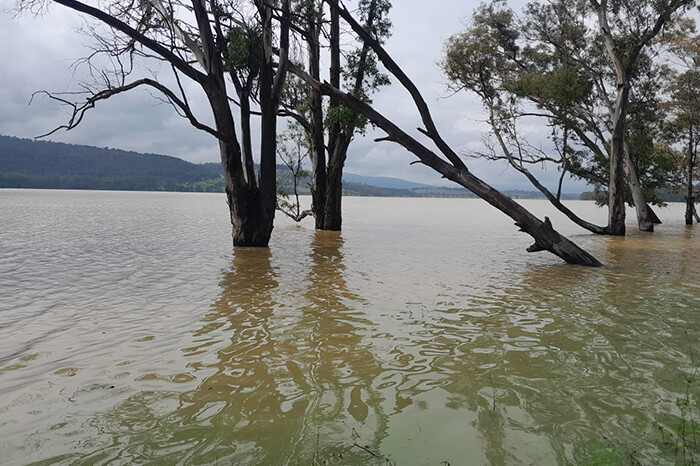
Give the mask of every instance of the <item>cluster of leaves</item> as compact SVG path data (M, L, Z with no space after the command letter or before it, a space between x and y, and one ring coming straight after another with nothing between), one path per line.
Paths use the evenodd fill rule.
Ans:
M259 25L254 25L245 27L241 26L233 27L228 30L226 41L227 46L224 61L227 72L236 74L242 82L250 81L254 81L258 76L262 67L264 59L262 29Z

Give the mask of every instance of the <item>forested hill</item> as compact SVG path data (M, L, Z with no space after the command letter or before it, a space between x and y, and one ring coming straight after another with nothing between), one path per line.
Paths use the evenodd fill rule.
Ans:
M195 164L174 157L152 154L143 154L121 150L0 136L0 187L88 189L145 190L197 191L221 191L223 187L221 166L217 163Z
M18 138L0 135L0 188L85 189L108 190L169 191L223 192L225 187L220 163L194 164L175 157L152 154L144 154L122 150ZM461 187L439 187L410 182L401 179L354 175L349 173L344 176L343 190L345 195L387 197L474 197L472 193ZM278 180L285 191L291 192L292 182L291 172L284 165L278 165ZM542 197L540 193L529 191L505 191L513 197ZM299 181L300 194L309 194L311 179L307 177Z

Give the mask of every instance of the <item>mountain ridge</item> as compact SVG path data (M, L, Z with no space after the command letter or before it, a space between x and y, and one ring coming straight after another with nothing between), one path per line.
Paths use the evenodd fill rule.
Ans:
M222 166L218 163L195 164L179 158L160 154L140 153L118 149L79 145L49 141L40 141L0 135L0 188L79 189L210 192L223 192L225 188ZM343 178L345 195L392 197L475 197L472 193L462 187L442 187L413 182L392 177L368 176L346 173ZM291 176L286 166L278 165L279 179L288 191L291 186ZM541 197L538 192L518 191L505 191L515 193L515 197ZM309 194L310 179L304 179L300 184L302 194Z

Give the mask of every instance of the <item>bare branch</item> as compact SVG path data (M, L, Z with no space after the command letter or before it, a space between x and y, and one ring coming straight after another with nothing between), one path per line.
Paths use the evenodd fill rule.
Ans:
M113 16L99 9L90 6L75 0L52 0L55 2L79 12L84 13L97 19L125 34L170 62L174 66L187 76L203 85L208 82L207 76L195 69L180 57L173 53L161 44L139 32L127 24Z
M70 130L78 126L82 121L86 112L94 107L100 101L106 100L114 96L131 90L141 86L148 86L156 89L164 94L173 105L180 109L193 126L210 134L223 141L234 143L235 141L218 131L202 123L195 117L187 103L179 98L173 91L153 79L145 78L126 84L123 86L110 88L94 94L87 98L85 102L80 105L57 96L62 94L52 94L46 91L35 92L33 96L40 94L44 94L50 98L72 107L72 114L69 120L68 124L59 126L51 131L38 137L42 138L54 133L61 129Z

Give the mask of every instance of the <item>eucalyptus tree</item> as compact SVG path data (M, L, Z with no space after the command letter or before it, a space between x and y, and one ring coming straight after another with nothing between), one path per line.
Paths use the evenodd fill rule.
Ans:
M605 50L614 69L616 77L616 87L611 117L612 125L610 150L609 217L609 227L612 234L624 235L625 231L625 206L623 193L625 182L624 174L626 165L634 195L639 192L638 183L631 172L631 165L628 161L629 151L626 128L633 78L644 52L671 21L673 15L695 5L695 0L588 0L596 15ZM634 199L641 229L649 229L651 222L647 217L646 206Z
M603 34L591 26L592 6L585 0L558 0L547 3L533 2L527 5L521 20L502 0L483 5L477 9L467 30L448 39L442 64L453 90L470 90L479 95L487 111L492 133L496 141L487 153L476 155L505 160L522 173L560 210L580 226L599 234L624 234L624 203L627 199L636 206L639 229L652 232L654 222L659 222L646 202L654 199L653 189L657 184L659 164L649 159L658 153L646 151L651 131L659 120L656 95L659 91L658 68L641 48L652 34L641 35L627 31L616 49L629 61L627 86L635 92L625 94L624 117L632 122L625 127L622 153L615 144L616 113L618 82L606 51ZM610 215L606 226L594 225L576 216L560 202L561 184L567 172L599 186L608 185ZM543 120L551 128L550 147L546 150L528 143L518 126L525 119ZM556 196L532 174L528 166L553 162L561 172ZM621 171L615 172L612 167L623 162L628 191L619 186ZM643 29L645 17L639 17L639 26ZM634 54L633 60L626 52Z
M340 230L342 226L342 175L349 147L356 135L364 133L367 122L366 118L350 109L333 96L325 104L320 91L297 80L286 101L285 114L294 118L306 131L312 167L312 209L317 230ZM296 29L306 44L306 50L300 61L305 63L301 67L315 80L321 80L322 50L328 50L327 56L329 67L327 74L333 87L344 90L365 102L371 102L371 95L380 87L389 83L388 77L379 70L376 56L369 46L363 43L351 50L348 46L341 50L341 26L336 8L325 11L322 0L299 0L295 7ZM357 10L363 27L381 44L389 36L391 25L388 15L392 4L387 0L359 0Z
M664 106L669 112L669 118L666 127L669 142L680 146L679 150L672 151L676 155L678 167L681 172L683 189L686 201L685 220L686 225L693 225L693 218L700 222L695 205L698 193L694 185L699 182L697 170L698 158L698 150L700 146L700 36L696 33L694 22L690 31L675 35L667 39L671 46L671 50L677 62L678 68L671 69L670 82L668 88L669 99Z
M210 134L218 140L235 246L268 246L272 229L276 203L276 152L277 112L286 75L289 32L288 22L273 22L273 7L264 0L237 1L197 0L111 0L94 6L75 0L19 0L19 8L33 11L42 10L56 2L98 22L92 29L93 51L84 61L96 79L83 85L81 93L46 94L70 106L72 113L67 124L56 129L74 129L83 119L87 111L107 99L137 88L149 88L157 93L196 128ZM254 169L250 120L250 101L258 102L260 118L260 172L258 177ZM196 84L208 103L214 125L207 124L194 112L191 102L202 94L186 92L188 81ZM143 66L171 69L172 74L164 77L155 72L145 77L137 72ZM239 106L241 118L242 147L238 137L234 116L235 103ZM283 16L289 15L289 0L282 0L279 10ZM229 84L233 85L237 95L232 97ZM278 64L273 61L275 52L279 57Z
M374 108L367 102L348 92L342 90L328 82L318 80L302 69L290 63L290 71L302 79L313 88L336 99L351 110L365 117L373 124L385 132L386 136L377 140L398 143L415 155L419 162L433 169L448 179L465 187L513 219L519 228L534 238L535 243L528 248L527 252L548 251L560 257L569 263L591 266L602 265L594 257L560 234L554 229L549 219L540 220L522 206L498 191L471 173L465 163L443 138L434 122L431 112L423 96L413 82L393 59L383 46L350 12L345 6L332 0L324 0L352 30L359 40L373 51L382 65L401 85L407 91L415 105L423 126L417 130L429 139L436 148L431 149Z
M470 26L463 32L453 35L446 41L445 52L441 65L448 79L448 87L455 92L466 90L475 93L482 101L493 138L485 138L487 151L471 155L492 160L504 160L521 173L557 208L579 225L595 233L604 234L608 231L607 227L593 224L579 217L561 202L562 183L567 173L581 173L588 178L600 178L596 171L597 165L588 160L592 153L576 147L576 132L582 134L598 153L603 153L594 136L587 136L586 126L595 118L595 103L592 97L592 83L567 56L549 49L540 42L524 40L525 26L519 23L513 11L503 2L498 1L488 4L483 4L474 12ZM552 149L548 151L528 142L520 129L523 119L541 122L542 118L551 128ZM553 163L561 170L556 194L552 193L530 170L530 165ZM566 36L557 37L562 46L568 41L572 46L583 47L581 29L571 24L564 28L546 29L551 36L565 31ZM583 125L577 115L586 115Z

